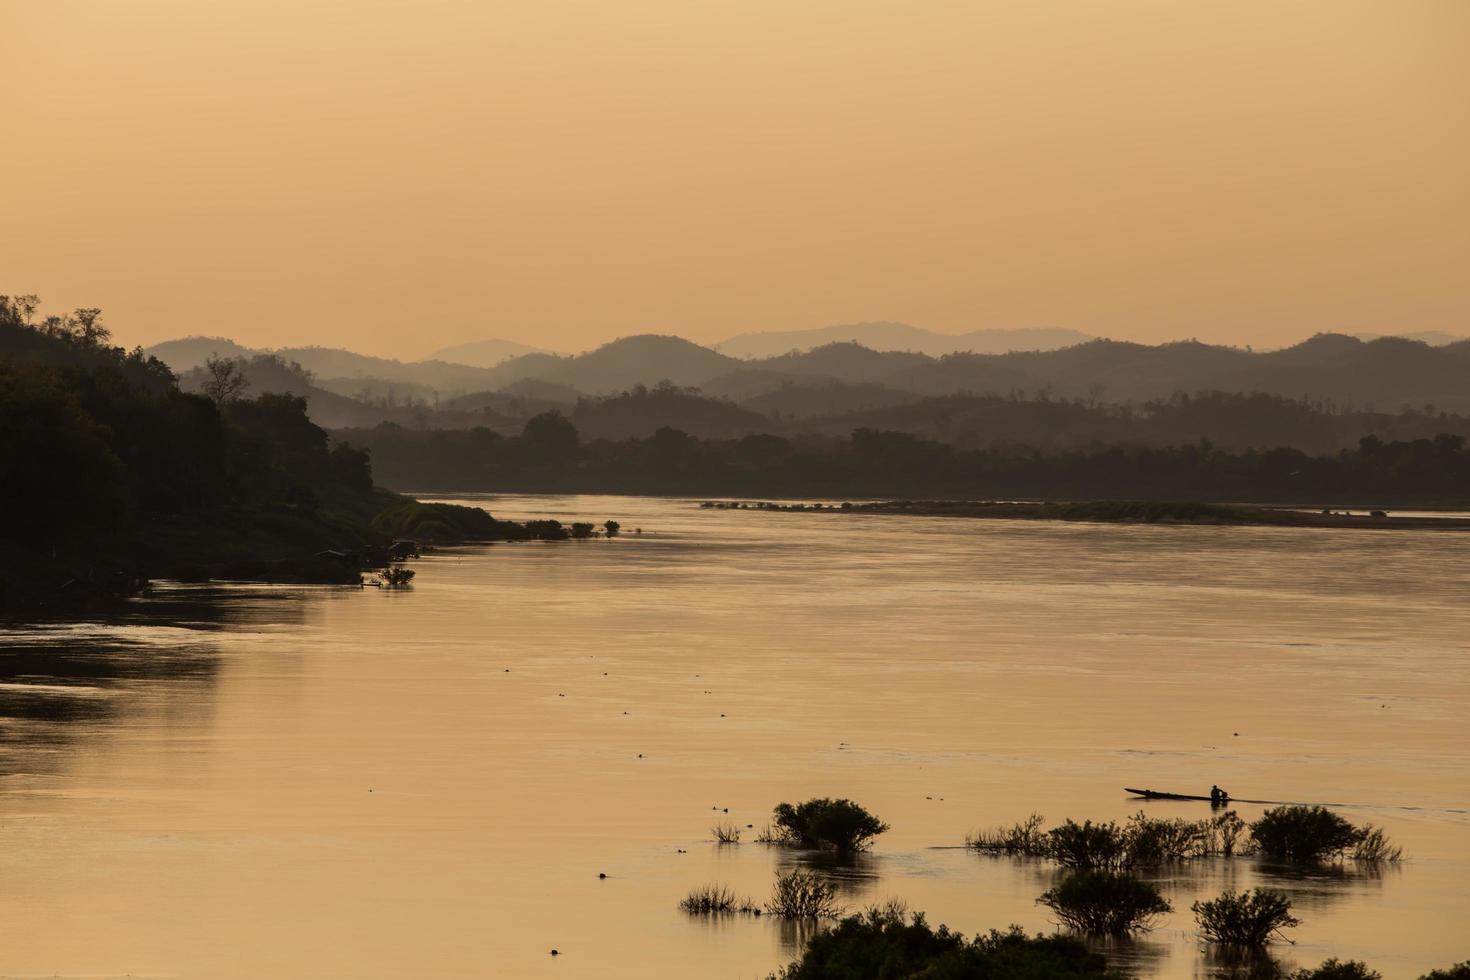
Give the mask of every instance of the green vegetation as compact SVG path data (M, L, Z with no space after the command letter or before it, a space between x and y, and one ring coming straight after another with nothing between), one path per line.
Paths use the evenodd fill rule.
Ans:
M1357 827L1343 817L1321 806L1282 806L1267 811L1251 825L1251 836L1264 854L1275 859L1305 862L1314 862L1333 857L1339 858L1351 851L1354 857L1364 860L1395 861L1401 857L1401 850L1388 839L1381 829L1368 825Z
M771 980L904 980L908 978L934 980L969 978L976 980L1122 980L1122 975L1107 968L1105 959L1074 939L1058 936L1029 937L1018 927L969 940L941 925L936 931L927 925L921 913L910 916L889 908L846 918L834 928L813 937L799 959L772 975Z
M1419 980L1470 980L1470 959L1445 969L1437 969L1423 976Z
M1300 921L1291 914L1291 902L1283 892L1255 887L1251 892L1227 892L1212 900L1193 903L1191 907L1203 936L1209 942L1237 947L1260 948L1281 935L1282 930L1296 926Z
M814 798L794 806L783 802L773 810L774 823L786 840L805 846L832 847L841 853L866 849L875 837L889 829L888 825L859 805L846 799Z
M784 874L778 874L774 884L772 896L765 909L769 914L784 918L836 918L843 912L837 901L835 886L820 875L797 869Z
M1068 927L1088 934L1121 936L1147 929L1157 917L1172 910L1170 903L1164 899L1153 885L1124 874L1094 870L1072 874L1039 898L1038 903L1050 908L1062 923Z

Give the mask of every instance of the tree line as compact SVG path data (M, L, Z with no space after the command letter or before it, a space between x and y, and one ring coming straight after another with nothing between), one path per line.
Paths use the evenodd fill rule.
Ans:
M750 435L735 439L701 439L667 425L645 438L584 441L570 419L552 411L530 419L518 435L506 436L486 428L463 430L411 430L390 424L339 433L371 452L377 478L387 486L428 490L587 492L729 496L914 497L1086 499L1181 499L1235 502L1463 506L1470 502L1470 454L1460 433L1391 441L1365 435L1354 448L1319 455L1288 447L1226 451L1203 439L1170 446L1103 445L1050 451L1013 443L968 449L909 433L859 427L845 437Z

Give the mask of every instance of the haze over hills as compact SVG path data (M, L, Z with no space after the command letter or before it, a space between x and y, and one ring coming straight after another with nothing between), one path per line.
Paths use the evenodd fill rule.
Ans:
M189 337L164 342L146 349L146 353L158 357L180 375L203 365L208 357L249 358L265 354L274 354L311 372L320 386L340 393L354 395L365 390L372 397L382 397L394 384L411 386L430 397L489 390L500 387L499 378L486 368L435 360L412 362L369 356L338 348L314 347L294 347L275 350L247 348L225 338Z
M431 353L426 360L447 362L478 367L493 367L511 358L534 353L554 354L559 352L501 339L486 339L442 348Z
M674 336L643 335L623 338L581 355L525 354L489 368L434 362L406 363L322 348L291 348L273 356L298 362L313 374L290 389L310 398L313 417L329 427L370 425L380 421L435 428L486 425L512 431L530 413L560 406L570 413L581 398L604 400L642 386L692 389L741 412L667 400L628 407L619 417L639 420L635 431L705 419L707 435L724 434L761 417L789 425L820 417L824 429L839 428L846 413L876 412L952 395L1081 400L1090 404L1138 404L1201 391L1266 393L1358 410L1396 412L1404 405L1470 412L1470 340L1435 346L1394 337L1367 342L1341 334L1322 334L1286 349L1260 352L1187 341L1156 346L1099 339L1049 351L933 356L911 351L877 351L852 342L832 343L804 352L744 361ZM159 353L177 367L205 350L244 351L224 340L197 338L160 346ZM252 390L280 383L268 358L250 371L268 369ZM630 431L620 422L603 425L579 409L581 419L597 432ZM186 387L199 383L186 375Z
M1351 335L1358 339L1366 341L1377 340L1392 337L1423 342L1431 346L1443 346L1463 341L1470 340L1470 335L1454 334L1444 331L1432 330L1428 331L1385 334L1377 333L1358 333Z
M852 342L875 350L919 352L935 357L957 352L988 354L1027 350L1049 350L1084 342L1093 338L1086 334L1063 328L982 329L954 335L941 333L897 322L875 321L802 330L744 333L714 345L714 349L730 356L747 359L767 358L811 349L833 343Z

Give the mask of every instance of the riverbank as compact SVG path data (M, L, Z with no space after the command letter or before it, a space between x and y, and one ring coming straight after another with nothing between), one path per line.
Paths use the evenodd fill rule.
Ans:
M498 520L482 508L420 501L380 489L338 500L332 508L277 505L258 507L224 507L197 513L152 517L135 531L49 548L20 548L0 568L0 615L14 619L75 614L103 609L143 592L152 580L235 581L281 584L359 585L363 576L416 556L422 547L534 540L566 540L582 532L581 526L566 527L556 520Z
M704 501L702 507L720 509L747 509L791 513L879 514L916 516L1068 521L1101 523L1264 526L1390 530L1425 530L1470 531L1470 519L1426 516L1398 516L1382 511L1353 512L1327 509L1317 512L1286 508L1182 502L1128 501L1017 501L897 500L856 503L791 503L727 501Z

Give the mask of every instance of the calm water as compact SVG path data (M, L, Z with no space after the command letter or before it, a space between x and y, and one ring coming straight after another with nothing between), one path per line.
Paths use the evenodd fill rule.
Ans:
M1341 802L1349 819L1382 823L1410 855L1393 870L1293 876L1246 861L1189 864L1162 879L1177 913L1118 955L1145 977L1209 977L1187 908L1194 899L1265 881L1291 892L1304 923L1281 957L1306 966L1333 954L1365 959L1395 979L1470 956L1470 624L1470 538L1432 534L1083 525L703 511L683 500L500 496L477 501L502 517L614 518L645 532L616 540L456 549L425 558L410 591L243 587L161 588L116 622L0 630L0 975L252 977L760 977L791 957L802 937L770 919L691 920L674 907L691 887L717 881L763 900L774 870L803 856L754 844L720 848L708 840L716 819L761 826L775 803L819 794L855 797L894 825L871 854L834 873L850 906L895 896L964 932L1003 926L1052 927L1034 900L1053 880L1049 868L957 850L967 832L1026 816L1120 818L1138 810L1123 785L1198 791L1217 781L1240 797ZM1154 804L1150 814L1203 816L1200 804Z

